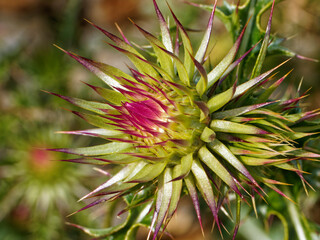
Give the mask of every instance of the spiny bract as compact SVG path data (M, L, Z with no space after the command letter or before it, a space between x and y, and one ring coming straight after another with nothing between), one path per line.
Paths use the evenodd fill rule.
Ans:
M275 179L270 179L270 172L277 168L293 171L304 181L298 160L309 160L320 156L296 147L296 140L313 134L306 129L295 127L303 121L319 114L315 111L303 113L295 111L302 96L292 99L271 100L270 96L288 74L271 84L271 75L280 65L260 75L261 67L269 40L273 7L273 3L265 37L261 45L257 63L253 69L252 78L239 84L233 71L257 44L244 54L236 59L237 53L246 29L246 25L234 45L220 63L213 68L206 62L215 8L215 4L198 50L192 48L187 32L171 10L177 33L175 38L171 38L171 31L155 1L153 1L158 19L160 23L161 37L158 38L133 23L148 41L152 48L151 53L145 50L144 54L127 39L119 28L122 39L91 23L96 28L106 35L114 43L110 45L127 56L136 68L129 68L131 74L127 74L107 64L96 62L67 51L62 50L83 65L106 83L109 89L86 84L104 98L105 103L94 102L53 94L93 113L72 112L98 128L86 130L63 132L66 133L104 138L107 142L101 145L72 149L51 149L77 155L81 158L67 160L73 162L99 164L113 164L121 166L120 170L104 183L82 198L97 197L98 199L81 210L106 201L110 201L129 194L146 194L127 204L129 210L149 200L147 208L154 208L153 219L150 228L155 239L162 227L167 225L176 210L183 189L188 192L193 202L200 224L201 222L198 193L200 193L212 212L216 224L221 232L221 223L218 217L218 212L223 206L223 199L233 192L241 199L246 201L247 196L254 198L255 193L263 197L268 187L289 198L274 185L283 183ZM149 57L144 56L149 53Z

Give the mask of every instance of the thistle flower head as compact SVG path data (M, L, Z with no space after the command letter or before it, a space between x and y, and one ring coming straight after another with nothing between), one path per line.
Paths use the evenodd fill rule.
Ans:
M320 156L297 147L296 140L313 134L302 128L297 128L302 121L318 115L319 111L297 112L299 102L305 95L290 99L272 100L270 96L288 74L273 83L271 74L281 65L261 74L261 67L269 40L273 6L271 12L266 34L251 78L239 81L233 71L256 45L241 56L236 57L246 28L244 28L227 55L213 69L207 62L208 46L210 41L215 5L211 14L200 45L196 50L192 47L188 34L177 18L171 10L177 31L176 37L173 39L169 28L155 1L153 1L161 30L160 39L133 23L144 36L152 47L152 52L142 51L133 46L120 30L121 38L91 23L112 41L110 45L127 56L136 68L129 68L130 74L125 73L107 64L96 62L67 51L62 50L83 65L106 83L110 88L104 88L86 84L104 98L104 103L83 100L54 94L78 106L95 113L72 112L98 128L85 130L63 132L66 133L104 138L107 142L101 145L72 149L53 149L57 151L80 155L75 159L68 159L72 162L99 164L103 165L114 164L121 166L120 170L104 183L82 198L97 197L98 199L81 210L91 207L99 203L113 200L121 196L143 193L145 196L136 201L128 202L128 208L133 208L151 199L146 207L154 209L153 220L150 227L155 239L162 227L166 225L176 210L183 188L188 192L194 204L198 218L201 224L198 195L200 193L211 210L219 231L221 224L217 215L228 192L237 194L240 199L253 198L256 193L263 198L268 187L287 197L276 185L283 183L271 177L273 169L283 169L296 172L301 179L305 181L297 160L309 160ZM156 60L148 60L152 55Z

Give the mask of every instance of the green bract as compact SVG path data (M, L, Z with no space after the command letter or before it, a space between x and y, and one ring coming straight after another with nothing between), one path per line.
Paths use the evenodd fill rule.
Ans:
M206 63L216 4L214 6L200 46L193 48L186 30L171 10L177 31L176 38L172 39L170 29L154 0L155 9L160 24L161 38L157 37L135 25L152 47L150 55L157 58L153 61L136 49L124 35L120 38L105 30L91 23L112 41L110 45L127 56L136 68L129 68L131 75L109 65L84 58L68 51L62 50L103 80L109 86L105 88L88 85L104 99L103 103L89 101L53 94L93 113L73 112L97 128L86 130L64 132L70 134L85 135L105 139L105 144L80 148L53 149L55 150L81 156L68 161L105 165L110 164L119 165L119 170L108 180L81 199L94 197L98 198L82 210L102 202L124 197L128 206L126 210L133 209L125 223L117 227L100 230L81 228L96 237L108 236L122 229L122 239L130 239L138 223L142 223L150 208L154 209L150 230L154 240L165 227L175 212L181 196L184 192L188 192L194 204L198 218L201 225L198 195L200 194L211 210L216 224L221 233L221 223L218 216L224 199L231 194L236 194L239 200L254 199L255 194L267 199L266 193L270 188L287 198L290 198L275 186L282 183L282 179L273 179L272 171L279 169L295 172L305 182L299 162L317 159L320 155L300 148L297 143L299 139L313 135L313 132L302 128L295 130L304 121L319 114L319 111L301 112L298 103L304 96L299 96L293 99L271 99L272 93L289 74L274 81L271 76L280 65L261 74L261 68L269 42L273 4L265 36L262 42L252 74L238 81L234 70L256 46L252 44L251 49L239 56L238 51L246 31L247 25L242 29L233 46L220 63L213 67ZM131 220L137 206L141 211L138 221ZM237 225L233 236L237 233Z

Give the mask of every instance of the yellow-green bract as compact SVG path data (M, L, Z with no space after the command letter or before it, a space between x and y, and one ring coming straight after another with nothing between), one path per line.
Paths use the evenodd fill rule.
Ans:
M269 189L275 190L285 197L289 198L274 185L283 183L269 178L269 171L276 168L294 171L304 182L303 171L292 162L300 160L313 160L319 158L319 154L311 153L296 146L297 139L312 135L312 132L293 131L294 127L303 121L318 115L318 110L304 113L295 111L302 96L292 99L270 99L272 92L286 78L287 73L273 84L271 75L281 64L266 72L260 73L269 40L274 1L272 6L266 33L251 77L239 85L234 70L257 45L252 46L246 53L237 57L239 47L246 30L245 26L234 45L220 63L213 67L206 63L216 5L215 3L200 45L195 50L192 46L188 34L171 9L177 33L173 35L155 1L153 2L160 25L161 37L157 37L133 23L146 39L152 48L150 55L157 58L153 61L138 49L120 32L121 38L89 22L112 41L110 45L127 56L136 68L129 68L131 75L109 65L91 60L61 49L104 81L109 86L105 88L87 85L103 98L103 103L84 100L53 94L79 107L92 112L88 113L72 112L96 127L95 129L64 132L69 134L84 135L105 139L105 144L79 148L51 149L80 156L75 159L69 159L70 162L99 164L99 165L114 164L120 166L120 170L109 179L81 199L92 197L99 198L80 211L104 202L133 194L147 194L138 201L126 201L130 209L137 208L142 204L148 209L154 209L149 235L153 234L153 240L164 230L177 208L183 188L188 192L193 202L200 224L201 220L198 196L200 194L210 208L217 226L221 232L221 223L218 216L224 200L231 193L238 195L240 200L253 199L256 194L263 197ZM116 229L100 231L79 227L96 237L107 236L114 233ZM126 235L128 240L131 232ZM236 225L234 237L238 228ZM260 92L263 85L264 91Z

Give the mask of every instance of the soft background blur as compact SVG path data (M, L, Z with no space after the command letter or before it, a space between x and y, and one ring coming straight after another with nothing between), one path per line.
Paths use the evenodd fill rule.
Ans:
M105 214L111 209L107 207L85 211L68 218L66 216L85 205L76 201L100 182L97 174L91 167L56 161L67 157L62 154L43 151L44 148L83 146L89 144L89 139L70 137L54 133L59 130L81 129L85 126L84 122L61 108L73 108L61 100L41 91L45 90L80 98L95 99L95 95L82 82L101 84L95 77L51 44L55 44L84 56L116 66L125 70L127 60L104 42L106 38L83 20L85 18L112 32L116 32L114 21L119 24L128 38L138 43L140 36L128 19L128 16L153 33L159 32L151 0L9 0L0 0L0 226L0 239L91 239L78 230L65 224L68 221L87 226L101 226ZM286 0L277 6L274 14L273 33L289 39L284 45L301 55L320 60L320 0ZM308 100L309 108L320 108L320 64L297 59L293 59L288 65L288 69L295 68L290 81L296 85L304 77L304 89L312 88ZM178 239L203 239L189 199L182 199L177 216L167 228ZM168 1L183 24L193 29L204 29L208 18L208 13L177 1ZM214 58L218 59L229 50L232 40L219 20L215 17L214 32ZM305 210L308 217L319 222L320 216L319 204L315 201L311 203L312 211ZM211 217L205 223L208 240L210 239ZM166 16L165 1L158 0L160 6ZM271 59L267 63L274 66L280 59ZM248 224L243 231L257 224L253 221ZM196 39L197 33L190 33L191 37ZM242 239L256 239L246 235Z

